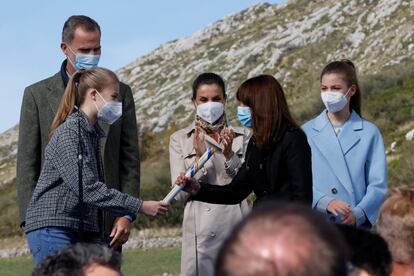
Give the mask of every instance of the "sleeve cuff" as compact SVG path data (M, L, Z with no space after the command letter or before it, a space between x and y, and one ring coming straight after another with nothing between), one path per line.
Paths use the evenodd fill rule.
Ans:
M319 200L316 205L316 210L322 213L327 214L328 214L328 210L327 209L329 202L330 202L335 198L332 198L328 196L325 196L320 199Z
M232 158L231 159L227 161L226 159L224 162L224 166L225 170L228 175L233 177L234 176L237 174L238 168L240 168L241 164L241 160L240 159L237 155L238 154L234 153Z
M143 205L143 200L139 199L138 198L139 203L138 201L138 207L136 212L136 216L140 213L142 205Z
M186 202L190 196L190 194L184 191L180 191L175 197L174 199L177 201L182 202Z
M366 217L364 212L363 209L357 206L353 208L352 211L354 214L356 218L356 225L357 227L362 225L366 220Z

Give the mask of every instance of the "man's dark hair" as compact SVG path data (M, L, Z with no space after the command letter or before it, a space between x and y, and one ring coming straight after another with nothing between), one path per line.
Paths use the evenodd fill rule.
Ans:
M374 233L361 229L346 225L337 225L337 226L343 235L350 251L350 260L353 265L366 271L372 276L386 276L390 275L392 268L392 258L386 242L382 237Z
M193 94L192 95L192 99L196 99L197 95L197 91L200 86L203 85L210 85L215 84L219 86L222 90L223 94L223 97L226 98L226 92L224 80L217 74L209 72L205 73L203 73L198 76L193 82L192 87Z
M256 208L240 223L236 227L225 242L219 253L216 265L216 275L220 276L243 275L281 275L312 276L347 276L347 249L342 237L336 228L319 214L308 207L290 203L276 203L264 203Z
M78 27L80 27L84 30L89 32L93 32L97 30L101 33L101 30L99 25L96 21L91 18L87 16L81 15L73 15L68 18L64 24L62 32L62 42L69 43L71 43L74 37L75 32Z
M80 276L84 276L84 269L93 264L104 266L112 269L120 273L121 258L119 253L112 250L107 247L95 244L75 244L57 252L54 254L45 258L41 263L37 265L32 274L32 276L70 276L75 275Z

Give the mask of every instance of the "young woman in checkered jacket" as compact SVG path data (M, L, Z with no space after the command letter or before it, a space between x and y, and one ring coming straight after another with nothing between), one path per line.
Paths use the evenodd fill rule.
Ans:
M100 125L104 127L116 123L122 115L122 104L119 100L123 97L119 93L119 80L113 72L107 69L96 67L91 69L78 71L71 77L60 105L51 127L51 138L46 148L42 170L27 211L25 230L30 250L37 263L55 251L77 242L94 242L99 243L106 242L102 229L103 220L102 211L108 211L119 217L123 216L132 220L140 213L151 216L163 215L167 212L168 204L161 201L144 201L110 188L105 184L100 147L100 139L107 135ZM125 233L112 233L112 239L109 245L113 247L119 246L127 240Z

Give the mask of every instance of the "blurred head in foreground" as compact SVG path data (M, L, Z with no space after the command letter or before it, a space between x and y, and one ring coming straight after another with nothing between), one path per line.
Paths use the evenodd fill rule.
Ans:
M395 188L390 190L387 198L381 208L377 226L378 233L387 241L393 260L393 270L391 275L414 275L414 186Z
M44 259L33 271L32 276L71 276L75 275L80 276L96 276L100 275L111 276L121 276L120 269L121 261L120 254L107 247L95 244L74 244Z
M236 227L221 249L216 265L216 275L223 276L238 275L242 276L253 275L277 275L282 276L286 275L305 276L338 276L347 275L347 250L343 238L334 225L327 221L314 211L306 207L289 203L265 203L253 210L251 214Z

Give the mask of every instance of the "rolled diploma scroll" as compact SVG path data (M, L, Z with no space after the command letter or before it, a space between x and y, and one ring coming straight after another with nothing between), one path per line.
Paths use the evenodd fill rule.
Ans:
M206 152L201 156L199 160L195 161L191 166L186 172L185 176L191 178L189 177L194 177L194 176L205 164L214 154L216 150L212 148L208 148ZM180 185L175 185L173 188L167 195L163 200L164 201L168 203L170 203L175 197L184 187L186 185L182 184Z

